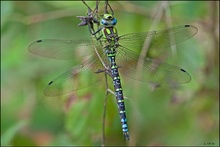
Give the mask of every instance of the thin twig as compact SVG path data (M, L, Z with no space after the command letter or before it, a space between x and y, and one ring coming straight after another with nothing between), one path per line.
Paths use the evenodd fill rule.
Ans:
M108 70L109 69L106 65L104 61L102 59L95 46L94 49L97 55L105 69Z
M100 1L101 0L96 0L96 7L94 11L96 15L96 18L95 19L99 21L100 21L99 18L99 13L98 15L99 11L99 8L98 8ZM97 30L100 28L100 23L98 23L96 24ZM100 35L100 33L99 31L97 35L101 36Z
M98 48L94 47L95 52L102 64L105 69L104 72L105 70L105 78L106 88L106 92L104 100L104 104L102 122L102 146L104 147L105 145L105 122L106 114L107 104L107 100L109 92L108 90L109 88L108 89L108 84L107 75L109 75L109 67L107 66L106 65L101 56L97 50L97 49ZM92 11L92 12L96 14L95 15L97 18L95 19L98 19L98 10L99 1L96 1L96 7L94 11ZM93 27L94 21L91 21L87 24L91 24L88 26L93 28L89 28L92 29L94 33L95 31ZM84 4L88 7L88 11L91 12L91 7L90 9L89 6L82 0ZM96 24L96 29L97 27L99 31L99 23L94 23ZM96 40L97 38L95 34ZM100 32L97 33L100 34ZM107 6L106 9L107 11Z
M142 6L136 5L134 4L129 1L117 1L118 4L116 5L114 5L114 9L117 11L122 11L126 13L126 12L134 14L136 14L148 17L149 18L153 17L149 15L150 11L147 10L149 9L145 9L147 8Z
M80 24L84 24L82 26L88 25L88 26L91 34L93 37L96 30L94 28L94 23L98 29L99 27L99 23L95 23L94 19L94 16L97 17L96 19L95 17L96 21L98 17L98 9L99 1L97 0L96 2L96 6L94 11L93 12L89 6L88 6L84 0L81 1L87 6L88 10L87 16L80 17L82 21L83 22ZM102 121L102 147L106 146L105 145L105 122L106 114L107 102L108 92L109 94L108 87L107 74L109 74L110 73L106 72L108 70L108 68L101 57L101 56L97 50L97 49L98 48L94 47L95 52L102 64L105 69L106 70L101 70L100 72L104 72L105 72L105 78L106 88L106 92L104 100L104 104ZM97 37L95 33L95 37L97 40ZM99 72L98 70L97 73L99 73ZM87 18L89 19L84 19Z
M164 12L163 9L164 9L163 4L165 2L160 2L154 10L154 14L156 14L156 15L152 24L150 30L155 30L161 20L162 17ZM150 37L148 36L145 41L139 57L139 61L138 61L139 63L144 62L144 60L147 54L151 41L152 40L148 38ZM134 138L136 137L134 129L132 129L133 135L132 139L129 143L129 145L133 146L133 145L137 144L135 142L136 139ZM139 89L140 85L140 83L135 82L134 87L134 91L133 96L134 98L136 94L137 95L138 90L135 89ZM143 67L143 65L142 64L138 64L136 68L137 72L137 73L141 73L141 71ZM136 113L133 112L133 117L136 117Z
M52 11L36 14L24 17L22 16L17 16L17 15L11 18L15 21L18 21L23 23L29 25L37 23L39 23L50 20L62 18L67 17L69 17L80 14L81 13L80 11L81 9L78 10L78 9L73 10L72 8L65 8L67 9L55 10Z
M211 20L210 18L208 25L209 25L208 29L209 27L209 32L212 38L213 50L211 54L208 58L209 64L207 64L208 66L209 71L211 72L213 67L219 67L219 40L216 32L218 24L219 21L217 20L219 19L218 14L219 6L218 1L211 1L209 2L210 8L210 16Z
M114 12L110 5L109 6L108 0L105 0L105 11L104 9L105 14L108 14L108 9L107 11L108 7L111 11L112 15L114 15Z
M171 28L172 26L172 19L170 9L170 2L168 1L164 1L164 3L162 5L164 9L165 16L165 20L167 27L167 28ZM171 56L173 60L172 61L172 62L176 62L177 60L177 49L175 43L176 45L175 40L175 35L172 33L170 33L169 36L170 40L169 38L171 46L170 47L172 56ZM175 90L172 90L172 94L173 96L171 97L174 97L175 93Z
M91 11L93 10L88 6L84 0L81 1L87 6L87 8Z
M165 20L167 25L167 28L171 28L172 26L172 19L170 9L169 7L170 5L169 1L164 1L164 3L162 3L162 5L164 9L165 16ZM171 46L171 50L172 56L174 59L175 62L176 60L177 54L175 42L175 36L172 34L169 35L170 39L170 43L174 45Z
M108 92L114 95L115 95L114 91L110 90L112 89L107 89Z
M110 89L108 89L108 92L114 95L115 97L115 92ZM128 99L130 100L132 99L126 96L124 96L124 99Z
M105 77L106 89L107 89L106 92L104 100L104 104L103 117L102 124L103 122L102 127L102 147L106 146L105 145L105 120L106 116L107 102L108 95L109 91L107 90L110 88L108 88L107 73L105 73Z

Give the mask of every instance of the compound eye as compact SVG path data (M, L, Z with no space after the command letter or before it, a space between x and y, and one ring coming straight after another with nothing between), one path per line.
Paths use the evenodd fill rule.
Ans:
M102 19L101 23L104 25L107 25L107 21L103 19Z
M117 21L114 17L113 22L113 23L111 24L116 25Z

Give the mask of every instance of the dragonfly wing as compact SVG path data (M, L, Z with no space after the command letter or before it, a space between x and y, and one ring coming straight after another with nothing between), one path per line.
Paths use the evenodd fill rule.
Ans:
M116 62L120 68L119 69L119 70L121 74L133 79L144 82L156 83L163 84L173 84L173 85L177 84L181 84L189 82L191 79L191 77L188 72L181 68L176 66L161 62L158 60L156 60L148 58L144 58L144 60L140 62L138 61L139 57L136 53L124 47L120 47L119 46L117 55Z
M146 40L147 40L151 43L150 44L149 48L157 48L159 49L168 47L173 45L178 44L194 36L198 31L198 30L195 26L189 25L182 25L163 30L157 31L153 31L138 33L134 33L123 35L118 38L119 40L119 44L124 47L132 49L132 48L136 49L140 49L142 48L145 41Z
M74 56L80 57L84 57L92 55L95 47L99 47L98 44L95 46L92 39L71 40L65 40L49 39L46 39L42 40L38 40L34 42L29 45L28 50L32 53L39 56L48 57L46 58L61 59L72 60L76 57Z
M99 73L104 73L105 70L104 69L102 64L98 58L99 57L93 57L95 58L91 58L82 64L74 67L60 75L50 82L45 90L44 94L47 96L58 96L63 94L68 93L81 89L85 88L98 82L103 76L103 75ZM103 56L105 54L103 53L99 56Z

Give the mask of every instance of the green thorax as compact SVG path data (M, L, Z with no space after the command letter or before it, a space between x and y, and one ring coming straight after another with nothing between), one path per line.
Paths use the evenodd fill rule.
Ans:
M105 43L110 47L115 47L115 45L117 42L117 38L118 36L116 28L112 27L104 27L102 30L103 38L102 38Z

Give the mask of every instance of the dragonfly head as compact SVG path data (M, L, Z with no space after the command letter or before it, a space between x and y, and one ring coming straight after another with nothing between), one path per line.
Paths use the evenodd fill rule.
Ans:
M117 22L116 18L112 17L114 16L110 14L104 14L103 18L101 19L101 23L102 25L107 27L114 26L115 26Z

